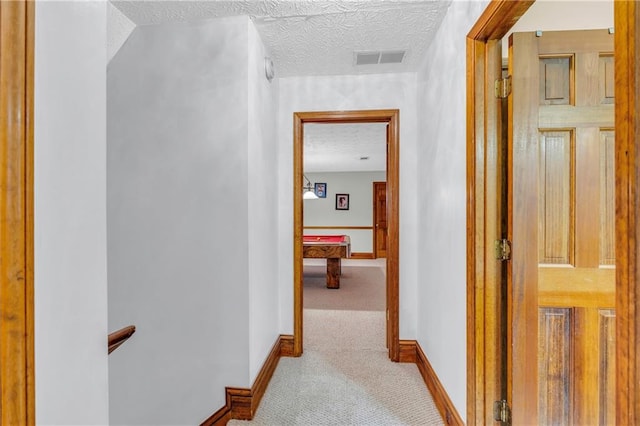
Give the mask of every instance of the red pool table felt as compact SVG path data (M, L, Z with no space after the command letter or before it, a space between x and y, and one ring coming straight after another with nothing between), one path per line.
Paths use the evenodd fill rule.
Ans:
M321 243L339 243L346 242L346 235L306 235L302 237L304 243L316 242Z

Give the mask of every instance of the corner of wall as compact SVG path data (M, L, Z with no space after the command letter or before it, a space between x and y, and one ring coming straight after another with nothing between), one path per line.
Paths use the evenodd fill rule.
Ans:
M122 46L127 40L136 27L136 24L133 22L116 7L111 1L107 1L107 64L114 57Z

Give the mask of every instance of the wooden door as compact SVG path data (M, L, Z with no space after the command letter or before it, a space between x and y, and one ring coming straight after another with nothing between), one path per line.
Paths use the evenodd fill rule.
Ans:
M373 209L374 215L373 219L374 225L373 239L374 253L374 258L386 258L387 244L387 221L386 188L386 182L373 182L373 196L374 204Z
M509 231L513 252L509 276L511 287L511 371L510 392L514 414L521 409L532 424L574 425L611 424L615 423L615 357L614 120L613 35L606 30L513 34L509 40L509 69L512 80L512 93L509 97L510 193Z

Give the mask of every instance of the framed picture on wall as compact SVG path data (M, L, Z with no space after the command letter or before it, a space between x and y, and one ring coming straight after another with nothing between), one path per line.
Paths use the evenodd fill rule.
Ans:
M349 194L336 194L336 200L335 209L338 210L349 210Z
M317 197L320 198L326 198L327 193L326 191L327 187L327 183L315 183L314 186L314 191Z

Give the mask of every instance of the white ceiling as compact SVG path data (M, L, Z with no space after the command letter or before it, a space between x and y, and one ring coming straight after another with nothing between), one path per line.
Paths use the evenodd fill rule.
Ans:
M386 123L346 124L333 124L309 123L304 125L304 160L303 169L305 173L320 172L369 171L386 171Z
M246 15L252 18L260 35L271 54L278 77L317 75L335 75L369 73L415 71L420 64L423 54L448 7L450 0L439 1L431 0L265 0L144 1L130 1L112 0L113 4L136 25L143 25L201 20L229 16ZM354 66L354 51L375 51L407 50L402 64L367 65Z
M417 71L425 52L451 1L421 0L219 0L185 1L139 0L132 1L110 0L119 12L110 12L108 33L110 58L114 55L136 25L148 25L172 22L185 22L231 16L244 15L251 17L274 62L276 77L323 75L343 75ZM305 125L305 171L385 170L385 133L380 124L338 125ZM365 51L393 51L406 50L402 64L355 65L354 53ZM363 156L369 156L370 160L359 160Z

